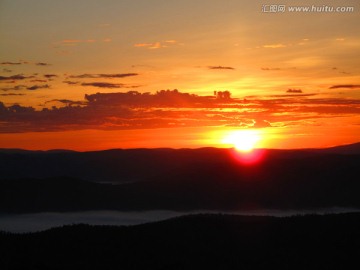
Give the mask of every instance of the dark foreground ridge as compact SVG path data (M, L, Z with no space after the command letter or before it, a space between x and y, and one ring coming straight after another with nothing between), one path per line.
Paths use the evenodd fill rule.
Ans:
M182 217L160 222L128 227L120 227L77 225L61 227L38 233L24 234L16 234L0 233L0 261L1 269L65 269L191 269L351 269L358 264L360 253L360 213L316 216L311 215L282 218L220 215L199 215Z

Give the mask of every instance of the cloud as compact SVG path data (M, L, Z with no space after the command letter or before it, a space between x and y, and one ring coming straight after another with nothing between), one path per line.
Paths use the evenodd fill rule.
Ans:
M34 80L30 80L30 82L39 82L43 83L47 82L47 80L35 79Z
M303 93L301 89L289 89L285 92L290 93Z
M94 43L97 41L93 39L82 40L74 39L65 39L61 41L61 43L66 44L70 44L85 43Z
M50 88L50 86L46 84L47 85L34 85L30 87L25 88L28 90L35 90L42 89L46 89Z
M261 70L270 71L274 71L281 70L281 68L274 68L262 67Z
M290 98L297 97L295 98L302 97L313 97L319 95L316 93L305 94L303 93L292 93L288 94L274 95L272 95L266 96L269 98Z
M209 69L225 70L235 70L235 68L227 66L208 66Z
M134 76L138 76L140 74L136 73L122 73L118 74L90 74L72 75L68 77L70 78L121 78Z
M263 45L263 48L274 48L274 49L278 48L282 48L287 47L286 45L279 43L277 44L273 44Z
M56 75L54 74L44 74L43 76L48 79L51 79L59 76Z
M85 86L90 86L102 88L120 88L124 87L124 84L118 84L103 82L93 82L91 83L83 83L80 85Z
M26 86L24 85L17 85L13 87L6 87L0 89L3 91L13 91L22 90L26 88Z
M1 62L0 64L3 65L15 65L30 64L34 64L38 66L51 66L51 64L43 62L29 63L28 61L24 61L20 60L19 62L11 62L9 61L5 62Z
M132 129L184 127L219 126L231 126L261 128L266 128L272 126L282 126L295 125L300 122L321 125L321 121L326 122L329 118L360 115L360 100L356 99L327 98L309 98L303 94L271 96L255 96L245 99L229 98L218 98L214 95L203 96L181 92L177 90L162 90L152 94L135 91L112 93L100 93L85 95L84 100L55 99L47 101L42 110L36 110L32 107L25 107L18 105L6 106L0 102L0 132L4 133L57 131L63 130L98 129L106 130L111 129ZM49 106L53 104L60 107Z
M360 88L360 85L352 84L347 84L343 85L334 85L328 88L331 89L346 88L351 89L355 89Z
M1 65L20 65L23 63L19 62L2 62Z
M69 81L67 80L62 82L65 83L69 85L75 85L80 83L81 82L73 81Z
M64 104L68 106L77 105L85 105L87 104L83 101L75 101L67 99L54 99L52 100L46 101L45 104L56 102L58 102Z
M142 43L134 44L134 47L144 47L150 49L157 49L167 47L163 45L159 42L154 42L156 43Z
M135 46L133 47L148 47L153 45L153 43L138 43L133 45Z
M0 96L23 96L26 94L14 93L8 93L4 94L0 94Z
M265 120L253 120L254 122L255 123L251 126L254 128L259 128L272 127L271 123L269 121Z
M165 48L171 46L177 45L178 43L178 41L174 40L166 40L159 42L159 41L151 43L136 43L132 46L139 48L156 49Z
M4 76L0 76L0 81L9 81L22 80L30 78L34 78L34 76L27 76L29 77L22 75L24 74L18 74L16 75L10 76L8 77Z
M52 65L47 63L41 62L37 62L39 63L35 63L35 65L40 66L48 66Z
M8 73L12 72L12 70L5 68L4 67L2 71L4 71L2 72Z

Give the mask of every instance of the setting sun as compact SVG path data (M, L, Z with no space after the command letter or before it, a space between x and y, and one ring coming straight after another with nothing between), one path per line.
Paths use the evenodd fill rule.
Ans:
M255 130L236 130L238 131L233 131L227 135L225 137L222 142L225 144L233 146L235 149L244 152L249 152L253 150L257 145L261 138L259 132Z

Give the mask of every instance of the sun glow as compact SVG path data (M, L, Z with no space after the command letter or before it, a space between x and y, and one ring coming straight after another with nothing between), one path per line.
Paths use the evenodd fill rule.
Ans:
M222 143L233 147L237 150L243 152L251 152L257 145L261 138L259 131L255 130L239 130L235 131L232 131L228 134L226 135L222 141Z

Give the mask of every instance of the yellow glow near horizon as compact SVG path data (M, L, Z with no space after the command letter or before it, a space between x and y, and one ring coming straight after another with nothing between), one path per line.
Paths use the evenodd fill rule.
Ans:
M222 143L224 144L233 146L236 149L243 152L249 152L253 150L257 145L262 138L260 132L257 130L235 130L237 131L232 131L230 132L223 138Z

